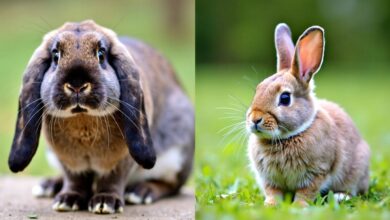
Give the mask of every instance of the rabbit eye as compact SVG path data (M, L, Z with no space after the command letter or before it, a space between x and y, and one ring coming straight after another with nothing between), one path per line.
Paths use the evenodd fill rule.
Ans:
M105 58L105 50L106 49L102 48L98 50L97 53L97 57L99 61L100 65L101 64L104 62Z
M288 92L283 92L280 96L279 101L279 105L285 106L289 106L291 101L291 94Z
M52 58L55 64L58 64L58 62L60 58L60 52L56 49L55 48L52 52Z

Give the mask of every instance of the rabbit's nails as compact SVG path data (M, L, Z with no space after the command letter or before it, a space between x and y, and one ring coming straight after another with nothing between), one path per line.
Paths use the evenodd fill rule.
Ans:
M69 192L71 193L62 193L56 196L54 203L52 206L53 210L58 211L76 211L84 208L85 206L86 201L85 200L79 193Z
M125 195L125 201L130 204L151 204L156 199L154 195L153 196L153 191L148 185L148 184L143 183L145 184L140 183L130 187L132 189L126 190Z
M267 197L264 202L264 206L269 207L274 207L278 205L278 202L276 198L274 197Z
M105 214L122 213L123 211L123 203L120 198L118 198L115 194L109 193L99 193L92 197L89 203L88 210L96 214Z
M172 186L168 183L157 181L145 181L147 182L142 182L132 185L128 187L127 188L125 192L125 201L130 204L150 204L163 197L169 194L172 190Z
M351 196L345 193L336 193L334 194L334 198L337 202L341 203L339 202L347 201L351 199Z
M39 184L34 186L32 189L32 192L33 196L37 197L41 198L40 197L44 198L45 197L53 197L61 190L63 183L63 179L61 178L48 178L50 179L46 179Z
M304 199L300 198L295 200L294 200L293 204L295 204L300 207L304 208L309 207L309 203Z

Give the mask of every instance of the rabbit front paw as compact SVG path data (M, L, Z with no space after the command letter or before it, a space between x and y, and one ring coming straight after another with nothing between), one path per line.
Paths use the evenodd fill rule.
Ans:
M58 211L75 211L86 208L86 199L80 194L76 192L65 192L58 194L55 198L54 203L52 206L53 210Z
M105 214L122 213L123 211L123 203L119 197L112 193L99 193L92 197L89 203L89 211L94 213L97 214Z

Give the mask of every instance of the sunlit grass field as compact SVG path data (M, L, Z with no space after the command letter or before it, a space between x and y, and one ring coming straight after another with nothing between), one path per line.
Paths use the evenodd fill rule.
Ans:
M18 96L21 84L22 74L35 48L39 45L44 34L68 21L81 21L87 19L94 19L97 23L112 29L120 35L124 35L141 39L156 48L168 58L176 70L185 88L194 101L195 61L194 22L194 5L190 5L184 8L186 17L184 18L185 32L178 37L173 33L169 33L164 22L164 15L163 4L152 0L124 1L73 1L12 1L0 3L0 26L1 30L0 39L0 158L0 174L10 174L7 163L8 155L11 146L16 118ZM21 175L49 175L55 172L47 164L44 153L45 149L43 138L41 136L41 142L37 153L28 167Z
M294 207L287 203L276 209L263 207L263 198L248 167L248 160L246 154L246 143L244 127L235 124L245 120L245 112L251 101L256 84L274 71L273 69L264 69L259 66L198 66L196 78L196 165L195 173L197 210L197 219L301 219L390 219L390 156L390 129L389 106L390 84L389 66L374 65L363 68L330 66L325 65L315 77L317 97L324 98L337 102L350 114L363 136L369 143L372 151L371 164L371 184L368 196L358 198L339 204L332 202L324 205L316 204L309 208L304 210Z

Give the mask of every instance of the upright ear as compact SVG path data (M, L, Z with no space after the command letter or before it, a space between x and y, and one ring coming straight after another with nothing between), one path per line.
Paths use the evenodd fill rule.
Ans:
M111 47L111 63L116 72L119 81L121 94L120 97L121 102L120 105L120 109L122 114L122 118L124 133L130 154L137 163L146 169L152 169L156 161L156 156L148 125L148 120L145 111L144 96L140 80L139 71L136 67L133 59L123 44L116 40Z
M13 172L17 172L21 171L29 164L37 149L40 134L42 115L44 106L43 105L40 94L41 84L43 80L44 74L50 66L50 59L51 61L50 53L43 44L36 49L24 73L21 91L19 98L19 103L16 127L13 141L8 161L9 168Z
M293 61L291 71L294 76L300 81L305 84L308 84L315 73L317 73L321 66L323 60L325 40L324 39L324 31L321 27L317 26L312 26L303 33L298 40L296 47Z
M283 69L289 69L291 66L292 60L294 53L294 45L291 38L291 32L288 26L284 23L281 23L276 26L275 31L275 45L277 53L277 71L279 71Z

